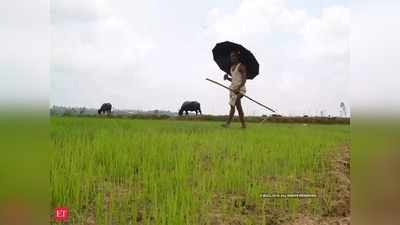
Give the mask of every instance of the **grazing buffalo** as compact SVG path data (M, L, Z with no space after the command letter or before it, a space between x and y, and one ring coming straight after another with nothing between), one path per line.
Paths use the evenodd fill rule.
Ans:
M199 103L195 101L185 101L182 105L178 113L181 117L184 111L188 116L188 111L195 111L197 116L198 113L202 114L200 106L200 103Z
M102 104L102 105L98 111L99 116L100 115L104 113L105 114L106 112L109 116L111 113L112 105L109 103L106 103Z

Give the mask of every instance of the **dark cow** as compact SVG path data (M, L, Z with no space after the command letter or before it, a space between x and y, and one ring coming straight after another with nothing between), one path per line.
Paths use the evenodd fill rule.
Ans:
M109 116L111 113L112 105L109 103L106 103L102 104L102 105L98 111L99 116L100 115L104 113L105 114L106 112Z
M178 113L181 117L184 111L188 116L188 111L195 111L197 116L198 113L202 114L200 106L200 103L199 103L195 101L185 101L182 105Z

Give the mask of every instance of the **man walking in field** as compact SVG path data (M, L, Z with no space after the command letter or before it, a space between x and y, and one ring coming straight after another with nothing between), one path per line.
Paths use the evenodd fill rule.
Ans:
M230 66L231 77L227 74L224 75L224 80L228 80L231 81L230 90L234 90L229 92L229 102L230 108L229 117L225 124L223 124L223 127L229 127L230 124L234 116L235 111L235 107L237 108L241 124L241 128L246 128L243 109L241 103L241 99L245 93L246 89L245 85L247 77L247 70L246 65L240 62L240 51L232 51L230 55L231 67Z

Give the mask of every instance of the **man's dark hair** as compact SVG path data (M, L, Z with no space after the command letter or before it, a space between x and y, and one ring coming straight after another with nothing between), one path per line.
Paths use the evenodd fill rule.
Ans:
M238 49L236 49L231 52L233 52L240 56L240 50Z
M241 53L239 49L234 49L236 50L231 51L237 55L239 63L240 62L242 62L241 57Z

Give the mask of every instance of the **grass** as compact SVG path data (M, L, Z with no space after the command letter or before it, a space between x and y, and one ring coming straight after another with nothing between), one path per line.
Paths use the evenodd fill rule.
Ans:
M51 138L54 149L51 162L51 186L52 208L62 206L70 208L70 224L166 224L181 225L211 224L216 220L226 220L237 218L244 224L266 223L271 208L291 215L304 210L313 214L321 214L331 195L329 185L325 182L329 171L329 155L339 145L349 143L349 125L324 125L278 124L270 123L262 124L250 123L248 129L242 131L236 123L230 130L220 127L220 122L151 120L141 120L96 118L51 117ZM310 193L319 195L314 199L260 199L260 193Z

